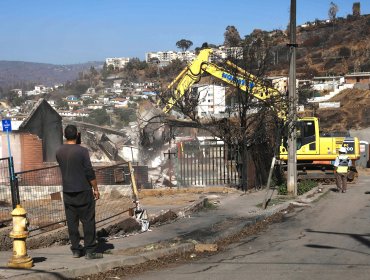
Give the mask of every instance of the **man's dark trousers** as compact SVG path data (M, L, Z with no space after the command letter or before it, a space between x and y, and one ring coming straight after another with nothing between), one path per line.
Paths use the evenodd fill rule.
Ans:
M80 240L80 235L78 229L79 224L79 220L82 222L84 235L84 246L87 253L94 253L97 247L96 238L95 213L95 202L92 190L77 192L64 192L63 195L67 222L70 241L71 241L71 248L72 252L81 251Z

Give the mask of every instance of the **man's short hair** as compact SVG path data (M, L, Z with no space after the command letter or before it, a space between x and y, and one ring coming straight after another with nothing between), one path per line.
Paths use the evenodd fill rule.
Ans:
M68 140L73 140L77 139L77 127L74 125L68 125L65 127L64 134L65 138Z

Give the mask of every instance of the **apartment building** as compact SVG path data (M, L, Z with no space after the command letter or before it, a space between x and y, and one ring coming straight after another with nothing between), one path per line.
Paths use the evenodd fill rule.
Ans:
M106 62L105 60L107 66L112 66L116 69L120 69L124 68L126 64L130 61L130 58L124 57L115 57L113 58L106 58Z
M225 94L225 87L216 85L200 85L192 87L195 93L199 95L199 103L197 109L197 113L199 117L203 117L218 114L225 112L226 104L225 99L226 101Z
M175 52L177 51L159 51L157 52L149 52L145 54L146 60L147 63L155 61L158 62L159 66L165 66L169 64L173 60L177 59L188 62L192 61L196 56L195 52L193 51ZM213 53L210 58L210 61L214 61L220 59L225 59L229 57L233 57L240 58L242 57L242 47L229 47L221 46L218 48L213 48Z
M243 48L241 47L229 47L221 46L218 48L213 48L213 53L210 58L211 61L214 61L218 59L226 59L230 57L237 58L242 58L243 56Z
M186 51L182 52L168 51L159 51L157 52L149 52L145 54L145 58L147 63L149 63L153 61L153 60L158 61L159 66L165 66L169 64L172 61L176 59L180 59L179 60L188 62L194 59L196 56L194 51Z

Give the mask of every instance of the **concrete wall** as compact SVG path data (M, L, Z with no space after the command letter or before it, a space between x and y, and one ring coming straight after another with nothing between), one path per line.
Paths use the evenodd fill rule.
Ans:
M361 140L365 141L370 142L370 127L368 128L367 128L359 130L350 130L350 135L356 137L358 137L360 141Z
M16 172L33 169L39 168L43 167L43 158L42 141L35 135L27 133L15 133L13 132L9 134L9 137L11 154L13 158L14 170ZM0 138L0 158L4 158L9 157L7 134L1 131Z

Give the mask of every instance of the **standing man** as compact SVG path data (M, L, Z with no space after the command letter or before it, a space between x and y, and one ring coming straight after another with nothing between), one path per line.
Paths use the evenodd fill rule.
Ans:
M346 154L347 151L345 147L341 147L339 150L339 156L337 156L334 164L335 170L336 183L338 191L344 193L346 192L347 186L347 175L349 167L352 166L352 162Z
M83 226L84 238L84 248L86 252L85 259L95 259L102 258L104 254L96 252L97 247L96 236L95 213L95 202L100 196L94 171L90 159L89 154L87 149L77 144L78 138L78 134L76 126L72 125L67 125L64 131L65 143L56 151L56 158L61 170L63 186L63 196L68 229L73 257L78 258L83 255L83 248L80 244L80 236L78 228L80 220Z

